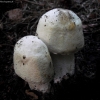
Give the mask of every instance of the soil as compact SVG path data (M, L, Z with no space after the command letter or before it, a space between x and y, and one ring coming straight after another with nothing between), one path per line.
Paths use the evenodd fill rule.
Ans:
M100 69L99 71L100 63L100 0L77 0L79 1L71 0L36 0L38 1L32 0L16 0L11 3L0 2L0 100L52 100L100 100L100 88L99 75ZM51 92L47 94L43 94L39 92L34 90L30 90L30 89L27 83L15 74L13 67L13 54L14 46L17 41L24 36L32 34L33 35L35 34L36 28L38 21L42 14L49 10L57 7L69 9L75 12L81 19L83 23L83 31L85 40L85 44L84 48L75 54L75 74L68 79L69 80L64 80L60 83L54 84L51 81L52 89L51 87ZM10 19L8 12L9 11L13 10L14 9L20 9L22 12L23 16L18 18L20 19L14 18Z

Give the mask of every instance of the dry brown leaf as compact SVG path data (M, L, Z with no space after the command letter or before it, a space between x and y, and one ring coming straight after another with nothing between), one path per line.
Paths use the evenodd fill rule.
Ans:
M37 100L38 98L38 97L35 93L28 91L30 90L25 90L25 92L29 97L30 95L33 99Z
M13 21L21 20L23 16L22 10L18 8L11 10L7 12L8 14L9 19Z

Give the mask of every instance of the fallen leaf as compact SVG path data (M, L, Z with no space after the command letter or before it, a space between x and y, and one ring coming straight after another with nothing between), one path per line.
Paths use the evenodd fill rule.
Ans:
M38 98L38 97L35 93L28 91L30 90L25 90L25 92L29 97L30 95L33 99L37 100Z
M22 10L18 8L11 10L7 12L8 14L9 19L13 21L17 21L22 19L23 15Z

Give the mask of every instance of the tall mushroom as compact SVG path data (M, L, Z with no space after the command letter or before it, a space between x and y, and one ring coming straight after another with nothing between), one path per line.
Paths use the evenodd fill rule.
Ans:
M68 73L69 75L73 75L74 73L74 66L75 68L74 59L74 53L80 50L84 45L84 39L82 27L82 23L81 20L73 11L65 9L57 8L54 9L47 12L43 15L42 16L39 21L37 26L36 35L46 44L48 48L51 53L51 58L52 56L53 63L55 70L54 82L56 83L61 81L63 77L67 77Z
M20 39L16 44L14 50L14 57L13 55L14 63L14 69L16 74L24 80L27 81L31 89L33 89L43 92L43 93L48 92L49 92L50 88L50 82L53 78L54 74L54 69L52 65L52 61L49 53L48 50L47 46L39 39L35 36L29 35L31 36L26 36Z

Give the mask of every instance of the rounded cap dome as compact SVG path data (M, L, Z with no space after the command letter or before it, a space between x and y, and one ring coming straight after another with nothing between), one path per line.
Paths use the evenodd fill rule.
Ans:
M38 91L47 92L49 90L50 86L49 82L53 79L54 71L52 64L52 61L50 56L48 50L47 46L39 39L35 36L26 36L22 38L16 43L14 50L14 69L16 74L23 79L28 82L29 85L31 89L40 90Z
M57 53L65 54L75 52L82 48L84 45L84 39L82 27L82 23L80 19L75 13L70 10L58 8L51 10L45 13L40 19L38 23L36 32L38 37L45 43L50 51L50 52L58 54Z

